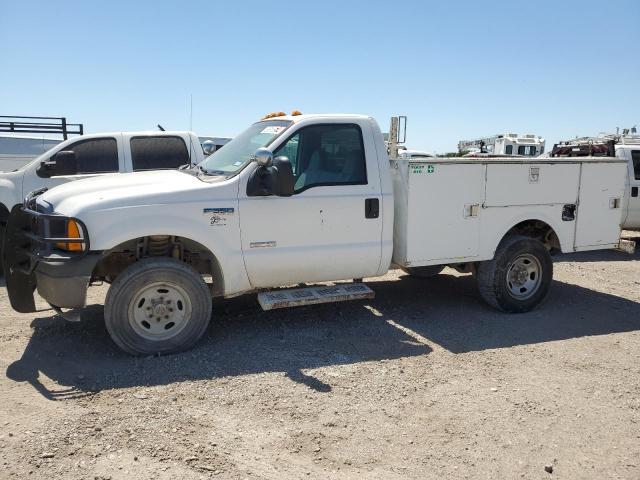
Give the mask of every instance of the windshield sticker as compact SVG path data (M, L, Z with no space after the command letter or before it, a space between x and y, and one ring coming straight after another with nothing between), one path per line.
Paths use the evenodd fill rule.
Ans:
M284 130L286 128L283 126L267 126L259 133L266 134L271 134L275 135L278 134Z
M243 162L241 161L236 161L236 162L232 164L234 165L232 166L237 167L243 164Z

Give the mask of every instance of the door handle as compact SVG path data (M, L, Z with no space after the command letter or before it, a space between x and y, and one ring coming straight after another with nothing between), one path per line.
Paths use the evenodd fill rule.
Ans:
M632 187L631 192L631 197L638 197L638 193L639 187L635 186L637 187Z
M365 200L365 218L379 218L379 198L369 198Z

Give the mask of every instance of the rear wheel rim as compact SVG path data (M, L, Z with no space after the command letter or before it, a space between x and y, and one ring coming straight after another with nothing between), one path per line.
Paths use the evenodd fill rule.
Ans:
M133 295L129 308L129 324L139 336L149 341L161 341L168 340L178 335L186 326L191 318L192 306L190 298L186 291L178 285L170 282L157 282L140 287Z
M517 257L507 266L506 278L507 290L512 297L518 300L526 300L532 297L539 289L542 282L542 267L540 262L536 256L527 253Z

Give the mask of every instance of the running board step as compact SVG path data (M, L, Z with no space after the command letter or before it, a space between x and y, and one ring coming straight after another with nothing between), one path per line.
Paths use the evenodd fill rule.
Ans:
M370 299L375 298L375 292L363 283L349 283L329 286L319 286L262 292L258 294L258 302L265 311L269 310L299 306L327 303L353 300Z
M636 246L636 242L634 241L629 240L625 239L620 239L618 246L616 249L617 250L633 255L635 252Z

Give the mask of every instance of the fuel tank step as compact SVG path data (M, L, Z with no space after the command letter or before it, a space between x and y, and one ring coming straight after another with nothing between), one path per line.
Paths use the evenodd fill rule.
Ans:
M325 286L319 286L299 288L262 292L258 294L258 301L264 311L277 309L308 305L375 298L375 292L363 283L346 283L337 285Z

